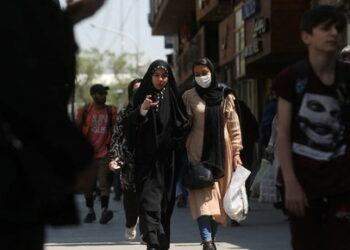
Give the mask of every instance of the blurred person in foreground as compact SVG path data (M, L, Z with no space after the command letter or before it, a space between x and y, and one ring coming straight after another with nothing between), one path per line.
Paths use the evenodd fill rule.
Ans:
M0 158L2 166L2 173L0 179L0 224L3 229L0 235L1 249L32 250L43 249L44 225L65 225L78 223L78 216L73 197L73 189L77 173L90 163L93 153L93 149L70 119L67 112L67 105L74 88L75 72L75 54L77 49L73 33L73 24L93 14L105 1L99 0L68 1L67 10L62 12L57 4L50 0L2 0L0 29L2 36L0 43L1 58L7 63L1 67L2 83L2 94L0 98Z
M321 250L350 249L350 172L349 163L350 159L349 142L350 117L349 106L349 92L350 66L337 60L338 52L342 45L346 23L344 16L333 6L321 5L305 12L301 21L301 37L308 49L308 57L282 71L276 78L276 89L278 96L278 150L285 187L285 203L289 213L293 250Z

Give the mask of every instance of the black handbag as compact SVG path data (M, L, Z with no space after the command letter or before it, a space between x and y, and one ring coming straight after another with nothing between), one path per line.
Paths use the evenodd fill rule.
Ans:
M182 178L182 182L183 186L189 189L196 190L194 189L199 189L211 186L213 185L215 181L210 166L204 162L199 162L197 163L188 163L183 176Z

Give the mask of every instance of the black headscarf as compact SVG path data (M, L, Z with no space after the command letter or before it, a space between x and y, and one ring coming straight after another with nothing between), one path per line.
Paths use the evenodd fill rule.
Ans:
M211 76L212 82L208 88L203 88L195 82L195 87L196 91L202 100L203 99L205 102L205 125L203 145L202 156L201 161L206 162L211 166L213 173L215 179L221 178L224 174L225 143L224 142L224 122L223 107L224 93L222 88L218 86L214 67L211 61L207 58L200 58L194 62L192 69L193 72L195 66L200 65L207 66L211 72Z
M149 67L142 80L141 85L135 94L133 101L135 107L139 107L143 102L147 95L152 95L151 99L159 103L157 106L151 107L147 115L151 119L150 124L153 128L151 129L154 133L156 150L163 146L171 144L178 139L182 139L186 132L188 126L188 122L183 102L178 93L174 76L170 67L164 60L155 60ZM154 87L152 83L152 75L159 67L165 70L168 77L168 82L163 89L159 90Z

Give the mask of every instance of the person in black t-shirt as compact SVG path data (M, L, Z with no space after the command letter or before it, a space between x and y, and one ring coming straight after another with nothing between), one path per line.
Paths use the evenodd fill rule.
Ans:
M345 79L349 79L350 66L337 61L338 52L341 47L346 21L344 17L336 8L331 6L322 5L305 12L301 22L301 37L308 49L308 57L305 64L306 72L306 77L300 81L297 64L288 67L277 76L275 86L278 97L278 149L285 188L285 204L289 212L292 237L292 245L294 250L319 250L350 249L350 173L349 162L350 158L349 127L345 113L349 113L349 84ZM299 88L304 90L298 95ZM339 83L340 79L345 81Z

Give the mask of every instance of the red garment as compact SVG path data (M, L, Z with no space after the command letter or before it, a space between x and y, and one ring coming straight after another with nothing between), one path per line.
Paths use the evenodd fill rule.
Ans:
M293 111L293 117L291 129L291 142L293 157L293 162L294 170L298 179L309 198L315 198L347 192L350 193L350 169L349 165L350 159L350 155L349 150L350 144L344 133L344 123L341 117L341 111L335 88L324 85L313 71L310 64L308 64L309 73L305 91L303 95L299 110ZM297 101L296 87L297 71L295 64L287 68L278 75L275 82L275 88L278 96L292 103L294 109ZM348 65L344 72L350 73L350 65Z
M98 109L95 104L89 104L88 111L86 116L86 120L82 128L82 132L86 135L92 145L93 145L95 152L94 158L101 158L106 156L108 152L108 149L112 134L117 115L117 110L115 106L111 106L112 110L112 125L110 128L109 126L107 108ZM82 122L82 117L84 110L84 106L78 110L77 121L80 126Z

